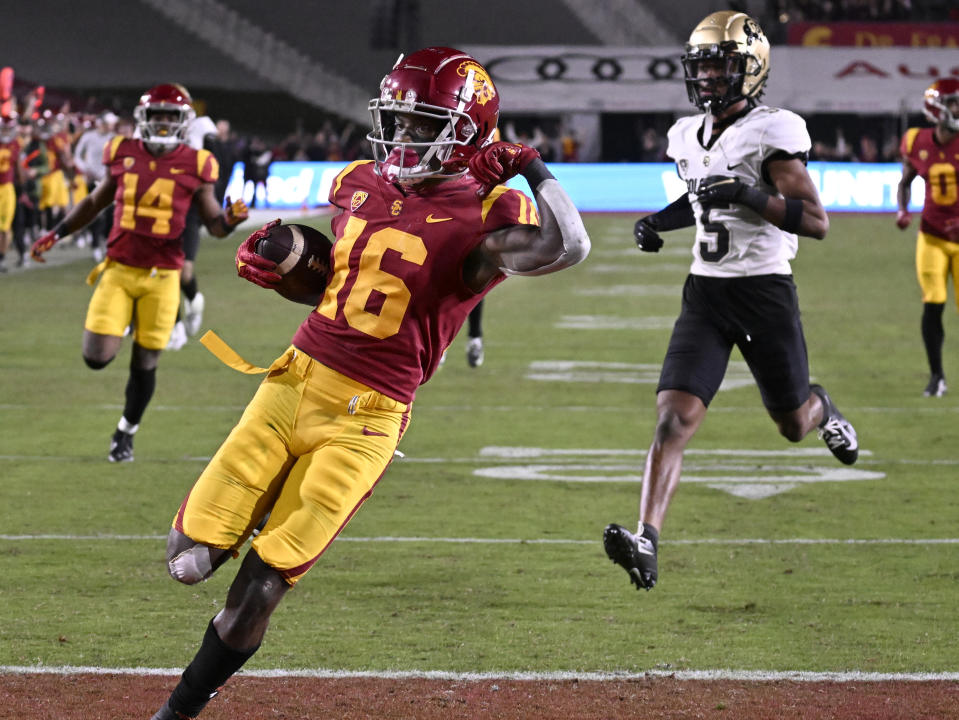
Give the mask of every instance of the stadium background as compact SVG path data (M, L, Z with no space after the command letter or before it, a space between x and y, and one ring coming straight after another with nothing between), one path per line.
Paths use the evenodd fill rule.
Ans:
M805 243L795 266L815 371L836 384L865 441L855 482L840 482L819 441L785 447L763 414L745 368L736 363L711 420L699 433L664 547L664 578L653 594L636 595L603 557L597 530L608 520L628 521L635 511L635 475L653 420L652 388L688 261L689 238L677 233L654 259L637 254L630 238L631 214L587 217L595 251L587 264L557 278L509 282L489 307L487 364L478 372L466 367L458 340L447 367L420 394L416 421L404 442L409 462L395 464L384 486L276 618L267 649L208 711L209 720L230 717L316 717L319 707L338 717L737 717L950 718L959 702L955 653L956 525L954 403L917 397L924 379L912 263L913 232L901 234L885 215L837 215L826 243ZM164 358L162 385L133 468L105 463L102 432L117 410L103 401L122 387L123 361L94 378L76 357L89 257L56 250L48 267L12 274L0 284L1 467L0 716L68 719L147 717L163 699L232 573L185 592L162 573L163 535L170 513L251 392L252 382L223 369L194 343ZM309 128L330 118L363 125L366 99L399 50L369 47L380 13L405 3L334 7L303 1L264 11L259 3L103 2L91 7L56 1L19 4L8 13L9 53L0 64L16 67L20 80L129 109L143 88L172 75L245 132L286 133L293 117ZM487 3L467 19L459 6L423 1L414 43L600 45L634 27L673 35L619 40L617 46L678 47L691 24L717 4L603 3L634 11L606 33L593 30L564 3ZM316 110L167 17L178 8L194 29L225 9L237 11L361 88L357 117L343 117L344 101ZM212 298L207 321L260 361L286 342L302 315L278 299L264 299L231 274L234 239L204 246L198 269ZM634 133L628 113L606 113L603 137ZM903 122L897 113L855 116L858 126ZM914 109L929 76L915 78ZM950 310L946 334L958 332ZM581 703L563 712L561 698Z

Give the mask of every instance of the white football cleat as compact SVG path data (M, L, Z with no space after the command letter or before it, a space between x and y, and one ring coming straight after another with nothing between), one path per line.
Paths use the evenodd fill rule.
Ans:
M482 337L469 338L466 349L466 357L469 366L475 368L481 366L484 361L484 350Z
M188 339L187 333L183 321L177 321L171 334L170 339L166 347L166 350L178 351L187 343Z
M196 335L202 323L205 300L202 292L198 292L192 301L184 299L185 313L183 321L186 331L191 336Z

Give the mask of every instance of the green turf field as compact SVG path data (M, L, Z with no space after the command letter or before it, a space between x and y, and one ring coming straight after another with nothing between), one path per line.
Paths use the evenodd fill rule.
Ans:
M366 506L278 610L265 643L249 668L450 671L638 671L663 668L955 673L958 604L957 391L938 400L920 397L928 376L919 335L920 302L913 269L914 234L898 232L889 216L834 215L827 241L802 240L795 267L814 378L823 383L858 430L864 454L851 470L838 464L814 435L793 446L778 436L738 355L688 455L683 482L662 533L659 586L639 594L606 558L599 538L606 523L635 524L642 459L653 429L655 382L688 264L689 233L673 233L659 255L642 254L632 245L630 216L588 216L594 251L583 265L547 278L508 280L486 302L486 362L479 370L466 367L463 336L452 345L446 366L419 393L402 452ZM162 357L156 393L136 439L136 462L117 466L106 462L108 441L121 410L130 347L106 370L94 374L80 360L80 336L90 288L82 282L92 263L83 261L0 277L0 666L180 667L190 659L208 621L220 606L238 563L227 564L209 583L181 587L164 573L164 538L177 505L253 393L257 379L230 371L196 342ZM254 364L267 364L283 350L307 310L238 279L233 271L234 240L205 240L198 261L198 279L207 299L205 327L214 329ZM959 327L951 300L946 312L946 375L959 381L954 349Z

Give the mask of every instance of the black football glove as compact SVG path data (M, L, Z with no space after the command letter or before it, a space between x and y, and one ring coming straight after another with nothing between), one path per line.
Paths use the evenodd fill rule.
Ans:
M731 203L737 203L748 207L759 213L764 210L770 196L766 193L742 182L738 178L718 175L707 177L701 181L696 191L699 202L706 208L715 205L727 205Z
M654 228L654 223L647 216L635 222L634 233L636 244L641 251L654 253L659 251L664 245L664 241Z
M702 180L696 192L698 199L702 205L706 206L716 203L739 203L742 198L747 186L737 178L717 175L712 175Z

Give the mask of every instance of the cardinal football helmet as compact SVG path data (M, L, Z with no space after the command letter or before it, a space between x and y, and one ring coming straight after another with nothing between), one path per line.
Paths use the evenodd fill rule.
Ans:
M687 42L682 60L689 100L701 110L715 114L745 98L757 101L763 93L770 69L770 47L767 37L757 22L746 14L733 11L721 11L710 14L697 25ZM719 75L703 73L703 65L708 62L720 63L723 69ZM725 80L726 90L721 95L716 84Z
M959 112L950 110L949 103L959 101L959 78L948 77L935 80L924 93L924 114L928 120L953 132L959 132Z
M53 137L54 133L58 132L57 117L51 109L45 109L40 113L35 122L35 129L37 137L43 140L47 140Z
M141 139L147 144L165 148L170 148L184 142L186 130L189 123L195 116L191 97L183 86L172 84L160 84L143 94L134 110L134 117ZM162 113L165 117L161 118L154 117Z
M367 136L381 175L391 181L412 184L427 178L456 176L465 172L469 158L490 139L496 128L499 110L499 95L487 71L475 58L461 51L445 47L429 47L399 59L380 84L380 95L369 102L373 128ZM422 122L423 126L438 130L434 137L427 138L397 131L398 114L408 123Z

